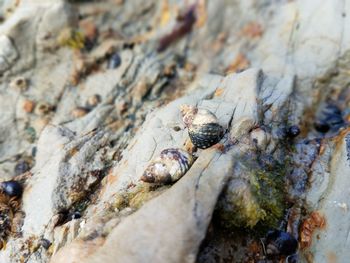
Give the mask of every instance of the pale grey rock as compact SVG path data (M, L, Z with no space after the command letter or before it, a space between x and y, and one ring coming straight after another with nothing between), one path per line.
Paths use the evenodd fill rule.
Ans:
M126 219L115 228L110 234L104 245L87 262L155 262L194 262L196 257L201 240L203 239L215 205L217 197L223 187L225 178L230 171L231 164L230 155L222 155L215 150L208 150L206 154L202 155L195 163L185 177L169 190L159 197L150 201L138 211ZM134 233L129 233L132 227ZM116 251L116 253L111 253L111 251ZM156 215L157 221L153 216ZM209 167L204 170L203 167Z
M222 186L217 184L226 180L225 175L219 172L219 182L212 182L213 178L203 172L203 181L214 188L207 190L200 179L198 191L202 193L213 191L212 196L205 196L198 205L204 212L200 214L200 226L195 225L193 215L189 212L195 203L191 189L185 192L184 187L194 185L192 179L199 178L199 171L192 170L177 184L145 205L129 218L132 209L114 210L111 216L109 209L115 195L124 193L138 181L145 167L152 158L162 150L169 147L185 147L188 137L179 113L179 105L187 103L209 109L217 114L222 125L230 131L230 138L224 138L223 143L230 139L240 147L243 152L253 150L253 140L264 152L276 155L283 153L280 144L280 123L299 124L306 107L319 103L318 93L327 93L329 87L337 84L313 86L315 79L325 74L350 47L349 6L346 1L255 1L207 1L207 22L201 27L196 26L191 34L175 43L164 54L155 54L153 44L176 24L176 16L171 14L170 22L159 29L159 17L165 11L159 1L126 1L117 8L110 8L107 3L101 3L101 12L112 11L111 15L95 21L102 33L109 27L119 32L113 45L122 57L122 63L118 69L106 69L86 75L76 87L69 84L69 78L74 68L73 52L67 48L57 47L56 38L62 29L75 24L78 12L84 17L92 15L90 3L86 3L79 11L74 13L67 1L22 0L17 8L14 1L2 1L3 13L7 5L13 10L5 14L6 21L0 26L0 42L8 48L0 50L0 70L5 74L0 89L0 162L1 178L11 179L17 154L29 154L39 145L35 167L24 196L23 208L27 214L24 227L24 234L34 233L38 235L51 228L49 220L59 209L69 207L73 201L68 197L80 174L88 177L86 187L97 182L86 173L80 173L88 162L87 170L102 169L106 164L97 160L91 162L90 157L98 160L106 148L97 150L109 140L89 133L92 129L118 122L112 136L116 156L113 168L102 182L93 205L89 205L84 216L87 220L86 233L111 234L97 255L109 258L108 251L114 251L113 242L128 252L142 245L136 234L128 236L133 224L140 230L139 235L153 240L152 231L143 231L157 212L167 220L175 209L167 203L163 212L159 206L179 193L183 195L183 208L171 222L184 221L184 225L175 226L178 233L192 241L187 247L174 236L180 251L178 255L158 239L149 245L153 248L161 244L161 252L169 255L169 260L194 261L200 240L204 237L215 201ZM326 147L325 153L317 158L317 149L303 145L296 149L308 153L300 156L306 160L295 164L307 180L308 171L303 168L312 164L311 189L307 196L306 207L311 210L322 208L326 214L337 209L320 201L329 197L338 197L335 186L348 183L328 163L333 151L332 145ZM160 73L174 54L186 54L178 60L196 63L198 76L207 71L223 74L241 53L252 67L263 68L265 75L254 69L223 77L211 74L192 84L185 69L177 67L175 79L187 80L178 86L184 85L186 95L162 108L154 110L162 103L164 83L169 80ZM46 101L57 109L42 118L24 113L21 105L27 97L38 102ZM102 97L101 103L83 117L76 119L71 116L71 110L84 105L88 97L97 93ZM21 251L25 240L11 238L8 248L0 253L0 262L11 262L9 254ZM30 80L29 89L23 93L8 89L11 78L20 75ZM263 28L260 36L250 37L241 32L244 27L253 20ZM158 28L149 39L136 40L133 50L123 48L134 36L148 33L149 28ZM323 261L326 243L323 239L312 248L319 263ZM208 167L209 172L221 159L224 167L230 163L230 153L216 158L219 153L212 153L214 160ZM50 259L41 250L32 254L28 262L46 262ZM325 232L330 236L335 236L337 232L333 225L343 225L340 216L331 218L332 226ZM71 243L78 255L89 248L90 243ZM93 59L102 59L106 54L103 46L91 51ZM155 232L170 243L172 234L160 226ZM207 151L201 151L193 169L209 158ZM62 161L77 144L79 149L75 157L68 161ZM134 88L139 81L145 81L147 89L137 93ZM264 133L255 129L262 119L268 127ZM226 39L215 51L211 50L219 37ZM62 234L58 243L61 248L70 238ZM52 126L44 128L50 122L66 132L60 135ZM125 238L136 245L125 248L121 241ZM347 255L340 243L336 254ZM120 213L125 213L125 220L118 226ZM67 181L60 177L63 173L73 175ZM344 200L339 203L342 210L347 205ZM105 217L97 226L93 225L100 218ZM101 225L110 223L106 231ZM146 112L148 118L141 127ZM180 2L171 0L171 6ZM140 127L135 137L136 128L132 125ZM95 250L100 244L91 246ZM147 257L152 258L151 249ZM142 215L146 220L138 220ZM341 65L334 68L347 68ZM295 197L301 192L295 191Z
M13 65L15 61L18 57L18 53L15 46L14 46L12 42L6 35L2 35L0 38L0 58L1 56L0 63L0 73L2 73L8 69Z
M33 175L32 179L28 182L28 187L23 196L23 211L27 214L23 226L23 232L25 236L35 235L37 236L41 235L51 219L54 215L62 211L66 211L75 202L95 183L99 180L98 174L104 167L103 151L99 151L107 143L108 135L103 132L91 132L79 138L77 138L73 132L66 128L53 126L47 126L40 138L38 144L38 151L36 160L36 164L32 171ZM39 212L35 207L40 207Z
M176 262L194 262L201 242L203 239L218 197L225 183L230 177L235 160L233 156L243 150L242 146L223 154L220 150L214 148L199 153L199 157L184 177L169 190L147 203L139 210L122 221L109 235L105 243L88 262L98 262L102 260L108 262ZM215 84L219 83L217 76L208 77L208 88L203 92L203 83L194 94L199 95L184 97L151 114L129 148L123 154L123 158L109 177L118 176L115 180L109 179L112 183L106 185L100 202L107 202L112 199L113 193L122 193L130 183L137 184L142 173L149 161L163 149L171 147L183 147L182 145L188 137L186 130L174 131L171 127L175 125L183 126L179 110L180 105L184 103L198 104L214 111L223 126L228 127L237 110L238 117L247 116L258 121L257 110L253 110L261 93L259 92L263 86L263 73L255 68L238 74L233 74L221 79L220 89L224 91L221 95L215 96ZM235 87L243 87L251 90L251 94L237 101ZM93 207L88 209L87 226L92 224L92 217L100 207ZM281 89L291 90L289 86L279 85ZM278 105L285 105L282 101ZM200 101L199 93L203 99ZM249 128L244 133L248 134ZM248 146L245 150L252 149ZM288 96L281 98L286 100ZM250 103L251 107L245 107Z
M350 255L348 248L349 242L349 228L350 216L349 205L350 207L349 199L350 189L348 177L350 169L350 163L349 159L350 151L350 133L346 132L337 138L338 142L331 147L331 155L330 162L326 162L313 168L312 178L313 178L310 191L307 195L309 205L313 204L312 210L316 211L322 215L326 221L326 225L324 229L317 229L313 232L311 247L307 249L303 253L311 252L314 257L314 262L326 262L325 258L334 258L339 262L346 262ZM329 159L329 149L325 151L325 160ZM319 172L320 168L324 173ZM318 198L315 198L316 193Z

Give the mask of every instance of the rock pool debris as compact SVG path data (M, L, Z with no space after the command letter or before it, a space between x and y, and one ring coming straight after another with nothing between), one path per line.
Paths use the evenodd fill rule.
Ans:
M194 158L191 154L184 150L177 148L170 148L163 150L160 154L160 156L150 163L142 175L141 180L145 182L152 183L166 184L174 182L180 179L184 175L194 162Z
M335 132L337 132L340 128L344 126L345 123L343 118L341 109L334 103L329 102L327 103L322 104L319 110L316 115L316 120L314 124L316 130L321 133L326 133L330 131Z
M17 212L19 212L20 201L19 200L22 195L23 190L22 186L19 182L15 181L5 181L0 184L0 249L4 248L6 241L8 237L12 232L17 232L14 230L18 227L13 224Z
M197 147L201 149L205 149L219 142L223 137L224 133L224 129L219 123L217 118L211 111L204 109L198 109L197 107L188 105L182 105L180 110L183 116L183 121L185 125L188 129L189 136L193 144Z
M299 126L295 125L290 126L287 130L287 136L291 138L297 137L300 133L300 130Z
M275 229L268 232L266 236L265 243L266 254L269 256L276 256L280 255L285 256L289 256L295 253L296 253L298 246L298 242L290 233Z

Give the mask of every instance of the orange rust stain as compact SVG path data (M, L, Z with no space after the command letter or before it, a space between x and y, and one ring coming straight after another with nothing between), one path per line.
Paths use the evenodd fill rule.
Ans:
M343 144L342 143L342 142L344 138L350 131L350 127L347 128L342 130L341 129L338 136L334 137L334 140L337 145L337 147L338 147Z
M262 27L259 23L255 22L248 22L241 30L241 35L251 38L254 38L261 37L263 33L263 31Z
M168 0L164 0L166 1L163 1L162 6L161 16L159 20L159 23L162 27L169 23L171 15L170 5L169 4Z
M329 253L328 251L326 258L327 256L327 262L330 263L335 263L337 262L337 258L336 254L332 251L330 251Z
M319 155L323 155L323 154L325 150L325 146L322 140L321 145L319 151Z
M250 63L245 56L241 53L239 53L234 59L231 64L227 67L225 71L226 73L227 74L242 70L246 69L249 67Z
M322 215L317 211L313 211L308 218L303 221L301 228L300 239L301 247L302 249L310 247L312 243L312 238L313 232L317 229L322 229L325 227L326 223L325 217Z
M118 175L113 173L113 169L111 169L106 178L106 184L112 184L117 180L118 176Z
M224 144L221 144L219 143L213 146L213 148L215 148L219 150L220 152L224 152L225 151L225 147Z
M223 88L217 88L214 94L215 97L219 97L223 94L224 90Z
M207 14L206 4L206 0L199 0L197 4L196 11L196 15L197 19L196 22L195 27L199 28L204 26L207 20L208 15Z
M260 243L256 241L252 241L248 246L248 249L250 253L255 254L255 255L260 253L261 251L261 245Z
M350 114L348 114L345 118L346 121L349 122L350 122Z

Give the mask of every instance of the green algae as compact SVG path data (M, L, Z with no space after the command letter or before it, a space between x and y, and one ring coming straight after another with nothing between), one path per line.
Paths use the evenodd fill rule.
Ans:
M221 219L222 223L225 227L239 227L252 228L258 225L263 226L276 227L279 221L282 217L285 209L284 194L284 168L280 165L275 165L268 169L258 163L256 159L241 158L236 163L234 169L234 177L228 184L218 204L218 213Z

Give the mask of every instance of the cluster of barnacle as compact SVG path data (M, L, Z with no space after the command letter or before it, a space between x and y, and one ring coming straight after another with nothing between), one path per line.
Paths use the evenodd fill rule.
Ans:
M15 181L5 181L0 184L0 250L5 246L8 236L14 231L15 227L13 224L13 220L16 214L19 210L20 200L23 190L22 186L19 182Z
M141 178L142 181L150 183L158 183L163 184L175 182L185 174L194 162L194 157L192 154L185 150L177 148L170 148L162 151L159 156L150 163L144 172ZM181 108L181 112L183 116L183 121L188 130L190 139L193 145L201 149L205 149L219 142L222 138L224 134L224 129L218 122L218 120L214 114L208 110L198 108L193 106L183 105Z

